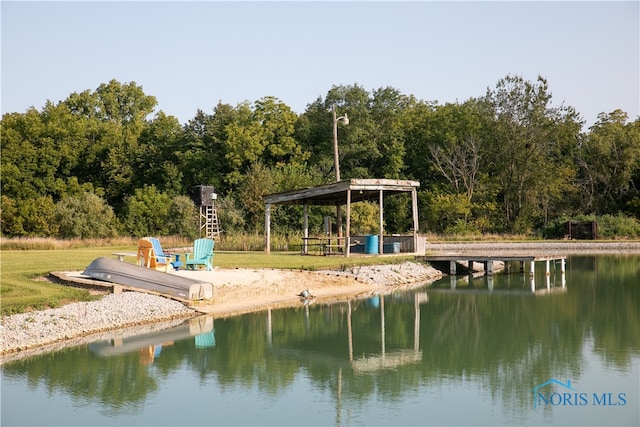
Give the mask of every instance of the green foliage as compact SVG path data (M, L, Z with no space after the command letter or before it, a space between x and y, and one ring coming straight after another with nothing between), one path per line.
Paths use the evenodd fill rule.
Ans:
M377 204L369 202L362 202L362 203L353 204L351 212L351 221L350 225L352 234L358 235L363 234L379 234L379 207Z
M18 209L14 200L9 197L2 195L0 198L0 227L3 235L21 235L24 230L22 223L22 217L18 215Z
M2 198L2 215L1 222L3 235L16 236L54 236L57 232L57 225L53 218L55 205L51 197L40 197L33 199L13 199L3 195Z
M474 227L468 221L472 211L472 204L468 199L465 194L437 194L430 197L426 197L427 201L426 209L427 229L439 233L468 234Z
M31 108L24 115L14 114L4 115L2 123L2 154L1 158L3 194L16 199L24 199L44 196L59 197L60 184L69 177L76 163L78 147L76 142L81 136L82 131L69 112L64 106L55 106L48 102L41 113Z
M613 215L608 214L597 217L598 227L598 234L600 239L614 239L619 236L623 236L634 239L640 238L640 221L634 218L627 217L622 214Z
M223 232L226 234L236 234L241 232L245 229L246 219L245 221L246 212L233 195L229 195L227 196L219 197L216 201L216 207L219 222L223 225Z
M410 194L399 194L392 197L385 197L384 201L385 221L385 233L405 233L413 229L412 203Z
M578 164L580 168L580 177L579 181L583 195L583 209L601 214L623 210L626 203L634 197L638 197L640 189L634 185L633 179L640 176L640 119L632 123L626 123L628 115L618 109L609 114L600 113L598 122L590 128L590 132L583 140L578 151Z
M296 189L301 189L318 185L323 183L322 175L318 168L301 164L287 164L272 170L273 174L273 186L269 193L264 193L263 196L272 193L288 191ZM290 234L294 234L300 232L303 226L303 207L292 205L279 205L271 207L272 211L272 230L277 233ZM323 224L323 216L333 213L335 217L335 208L331 208L314 206L309 208L309 226L312 233L317 233L321 232Z
M553 239L563 238L566 234L566 222L571 221L593 221L597 222L598 239L614 239L622 237L626 238L635 239L640 238L640 221L635 218L629 217L622 214L612 215L600 215L591 214L587 215L562 216L553 220L541 229L541 237Z
M133 164L135 172L135 179L138 184L156 185L159 190L174 194L180 194L184 191L183 184L183 173L179 167L182 152L180 150L184 137L182 128L178 120L172 116L168 116L161 110L142 130L138 142L137 156Z
M442 233L533 233L560 217L592 212L602 216L623 212L640 218L640 119L630 122L621 110L601 114L597 123L586 132L582 132L582 121L572 107L552 104L549 84L543 76L533 82L508 74L481 97L440 105L434 101L422 101L389 86L368 91L357 84L332 86L325 96L313 101L300 116L273 95L234 106L219 102L209 115L200 110L183 127L176 118L159 110L151 120L157 99L144 93L140 85L112 80L93 90L74 93L60 103L46 102L43 108L5 114L2 119L2 234L10 236L57 236L60 223L52 218L54 206L65 199L59 210L80 209L63 207L87 191L104 198L124 227L120 231L137 235L171 233L194 236L189 204L169 200L177 196L189 197L194 185L213 185L220 196L219 217L223 228L233 231L259 232L264 227L264 195L327 183L335 180L331 109L335 108L338 116L348 115L350 123L337 126L341 178L413 179L420 181L420 230ZM388 232L404 232L413 227L408 198L390 198L385 209ZM272 229L291 234L301 229L301 206L272 206ZM321 232L324 215L334 215L334 209L314 207L308 211L310 228ZM61 232L71 236L81 234L77 225Z
M227 176L227 180L231 185L238 184L242 179L241 174L251 168L254 163L261 162L267 167L278 167L288 164L302 164L310 155L305 153L294 137L296 114L287 106L276 98L272 97L265 97L258 101L252 106L247 103L240 104L236 110L235 119L225 127L226 139L224 144L225 150L225 156L231 167L231 171Z
M638 219L640 220L640 197L633 197L632 199L627 202L625 207L627 212L634 216Z
M107 204L105 200L94 194L85 192L74 195L67 196L55 205L54 219L58 227L57 236L63 238L100 238L113 237L117 235L117 222L112 208Z
M168 211L169 216L167 220L169 224L169 234L180 236L191 239L196 239L199 235L199 213L198 209L190 198L186 196L174 196L171 200L171 204Z
M502 207L507 223L511 225L512 230L517 232L534 226L533 219L541 215L544 188L556 189L568 185L563 176L553 172L566 162L565 156L576 143L580 123L573 109L562 107L554 108L550 106L551 97L546 80L539 76L535 84L516 76L508 76L499 81L494 90L488 90L483 102L495 118L486 124L485 137L488 143L483 157L490 160L490 166L487 171L497 182L500 188ZM556 200L545 196L546 210L555 209L550 204Z
M152 235L166 235L170 233L172 219L170 215L170 211L172 203L170 196L165 193L159 193L154 185L149 185L140 189L136 189L134 194L125 199L125 214L123 222L124 229L127 234L140 237Z
M262 198L263 196L274 192L275 184L274 172L259 161L251 165L245 176L244 175L239 183L238 195L247 214L247 226L256 231L263 230L264 226L264 220L265 206Z

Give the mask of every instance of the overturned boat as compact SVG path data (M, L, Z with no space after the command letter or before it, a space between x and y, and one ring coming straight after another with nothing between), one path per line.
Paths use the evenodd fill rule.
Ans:
M194 300L211 299L213 295L213 285L208 282L184 277L104 257L96 258L84 271L83 275L91 278L129 287L152 291L164 294L183 300Z

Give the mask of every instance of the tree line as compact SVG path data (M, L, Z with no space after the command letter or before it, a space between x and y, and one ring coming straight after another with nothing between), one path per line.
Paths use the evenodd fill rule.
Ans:
M218 196L217 207L224 231L260 233L265 225L263 195L335 181L331 108L349 117L349 125L338 125L340 178L378 178L419 180L419 194L420 231L440 233L542 233L561 221L585 215L625 217L637 231L640 217L640 118L631 121L621 109L599 115L596 124L583 131L584 121L572 106L553 104L547 80L540 76L533 82L508 74L482 95L462 102L441 104L417 99L389 86L369 91L357 84L334 86L299 114L273 95L234 106L220 102L209 113L199 110L185 125L163 111L154 113L158 101L135 82L123 83L113 80L91 90L71 94L63 101L2 116L2 232L4 236L100 237L180 234L193 237L198 231L197 212L191 197L195 185L213 185ZM410 202L400 195L386 202L386 231L405 232L411 225ZM299 207L277 206L272 213L273 231L287 233L301 230ZM365 204L355 211L355 229L375 221L376 213ZM336 212L313 208L310 227L321 229L323 215Z

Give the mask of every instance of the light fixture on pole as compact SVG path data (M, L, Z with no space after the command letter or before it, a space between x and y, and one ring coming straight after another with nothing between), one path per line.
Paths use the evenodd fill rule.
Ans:
M336 182L338 182L342 179L340 178L339 159L338 142L337 135L337 127L338 121L342 121L346 126L349 122L346 112L343 116L337 117L335 107L335 105L332 105L333 131L333 141L334 159L334 163L336 178ZM342 221L341 206L339 202L336 205L336 209L337 233L339 238L343 237L342 236Z
M345 125L349 125L349 120L347 115L345 112L344 116L337 117L335 109L335 105L332 106L333 128L333 141L334 159L334 163L336 178L336 182L340 182L339 157L338 146L337 131L337 127L338 121L342 121Z

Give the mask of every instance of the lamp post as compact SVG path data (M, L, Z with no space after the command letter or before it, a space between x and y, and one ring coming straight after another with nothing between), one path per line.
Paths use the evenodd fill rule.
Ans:
M333 129L333 141L334 159L334 163L336 178L336 182L340 182L339 157L338 145L337 132L337 127L338 121L342 120L345 125L348 125L349 121L346 112L343 116L337 117L335 107L335 105L332 105ZM336 205L336 219L337 233L339 238L343 237L342 236L342 221L341 206L339 202Z
M336 182L340 182L339 158L337 133L337 129L338 121L342 120L345 125L349 125L349 121L346 112L344 116L337 117L335 107L335 105L332 106L333 128L333 141L334 159L334 163L336 178Z

